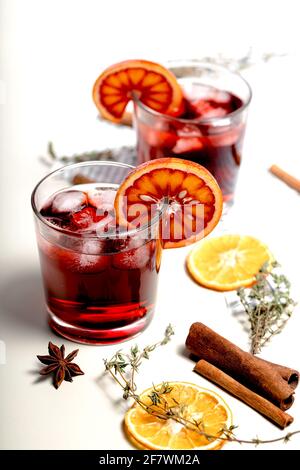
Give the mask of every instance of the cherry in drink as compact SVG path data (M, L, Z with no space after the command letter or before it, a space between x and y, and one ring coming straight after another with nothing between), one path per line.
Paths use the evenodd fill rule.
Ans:
M188 65L178 65L170 68L178 78L183 90L185 99L180 114L175 117L167 116L153 111L137 101L135 107L138 154L139 163L161 157L176 157L191 160L204 166L214 175L222 190L224 201L230 205L233 201L236 182L242 158L242 147L244 138L246 122L246 110L251 98L251 92L247 83L238 75L230 72L223 68L210 65L192 63Z
M50 326L61 335L73 340L86 343L104 344L124 340L138 333L145 328L151 319L154 309L157 282L162 248L159 238L152 226L151 237L147 228L126 233L117 233L114 214L114 201L117 185L105 184L78 185L58 191L45 201L39 211L37 237Z

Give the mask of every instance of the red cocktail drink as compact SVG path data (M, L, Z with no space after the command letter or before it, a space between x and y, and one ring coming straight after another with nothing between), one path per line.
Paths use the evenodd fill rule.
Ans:
M165 115L151 109L140 102L136 101L135 108L138 154L139 163L161 157L175 157L187 159L199 163L208 169L216 178L222 190L224 201L229 204L233 202L234 193L238 172L242 157L242 148L246 123L247 108L251 98L251 92L247 83L238 75L232 73L220 67L194 62L188 64L179 64L169 68L176 74L184 93L184 100L181 113L175 117Z
M38 244L47 305L51 327L63 336L80 342L100 344L123 340L136 334L146 327L150 321L153 313L161 254L161 243L158 234L159 219L151 221L151 236L148 227L123 233L116 228L114 210L114 199L118 185L131 168L125 165L100 163L74 165L59 170L44 180L37 188L33 196L36 213ZM84 174L88 170L89 177L103 182L72 186L77 173ZM52 187L60 188L49 196L43 186L52 180Z

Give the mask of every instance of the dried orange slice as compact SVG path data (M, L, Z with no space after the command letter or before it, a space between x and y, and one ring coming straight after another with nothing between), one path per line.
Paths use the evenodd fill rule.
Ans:
M223 291L227 291L249 286L255 282L255 276L264 263L272 261L273 257L267 246L255 238L250 236L234 235L227 234L222 236L207 239L202 241L193 248L187 259L187 268L192 277L199 283L204 286L216 290Z
M219 221L222 211L222 193L215 179L205 168L198 164L190 161L176 158L161 158L144 163L133 170L119 187L115 200L115 206L117 221L121 226L131 225L137 228L150 222L154 215L164 206L163 220L161 238L165 248L181 247L192 243L202 238L210 233Z
M120 122L125 112L128 102L134 98L138 99L144 104L154 110L161 113L174 116L181 114L183 105L183 95L182 90L176 79L175 75L161 65L149 61L141 60L127 60L111 66L104 71L97 79L93 88L93 99L102 116L111 121Z
M217 393L194 384L185 382L173 382L168 384L171 390L168 394L163 394L162 402L156 406L152 405L152 409L159 411L159 407L164 405L164 399L168 407L176 408L176 404L184 405L182 415L188 421L201 423L201 429L208 435L214 437L210 438L192 429L187 429L185 426L170 419L164 420L146 412L141 406L135 404L126 413L124 426L126 435L133 444L139 448L158 450L188 449L201 450L215 450L221 448L226 441L220 439L224 434L224 429L229 428L232 424L232 414L230 408L226 403ZM139 397L141 401L147 405L153 404L149 396L153 388L144 391ZM154 387L159 390L161 386Z

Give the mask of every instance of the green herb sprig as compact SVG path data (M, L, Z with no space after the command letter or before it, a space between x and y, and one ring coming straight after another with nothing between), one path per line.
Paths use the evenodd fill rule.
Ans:
M272 270L279 267L278 263L275 261L263 265L256 277L256 282L250 289L242 288L237 291L237 294L247 315L250 324L251 338L251 354L257 354L270 341L273 336L281 333L291 315L296 304L290 295L290 283L284 274L278 274Z

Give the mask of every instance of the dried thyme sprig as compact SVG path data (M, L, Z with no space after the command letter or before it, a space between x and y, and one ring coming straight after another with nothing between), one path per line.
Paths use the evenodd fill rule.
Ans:
M59 156L54 149L54 146L52 142L48 142L47 151L47 156L41 157L41 160L45 163L50 166L55 162L66 163L76 163L92 161L114 161L118 160L120 155L126 155L126 162L134 164L136 156L136 149L131 146L123 146L119 148L106 149L90 151L75 154L71 155L65 155Z
M137 391L137 386L134 379L135 375L142 363L144 359L149 359L151 353L160 346L165 345L169 342L174 333L173 327L169 324L165 331L164 338L158 342L141 349L136 345L131 348L128 354L120 350L116 352L110 360L104 360L105 369L122 389L123 393L123 398L126 400L130 398L134 400L144 411L165 421L169 419L181 424L186 428L196 432L203 436L209 441L218 439L222 441L252 444L255 445L279 442L287 443L295 434L300 434L300 430L288 433L281 437L266 440L262 440L257 437L252 439L240 439L235 436L234 431L237 426L224 427L219 431L219 435L212 435L205 432L204 424L201 420L189 419L186 416L187 405L172 398L173 403L171 406L165 396L172 392L172 387L167 381L158 386L153 385L152 389L148 395L151 401L150 405L141 399Z
M75 163L93 160L113 160L112 150L92 151L86 152L79 154L74 154L70 157L71 156L58 156L54 150L53 142L49 142L47 148L48 154L52 160L56 161L60 161L66 163L71 161Z
M240 288L237 293L248 317L251 330L251 353L256 354L260 352L262 347L275 335L279 334L283 329L287 321L291 316L295 303L290 294L290 283L284 274L278 274L272 270L278 268L279 264L275 262L263 265L256 277L256 282L251 289Z

